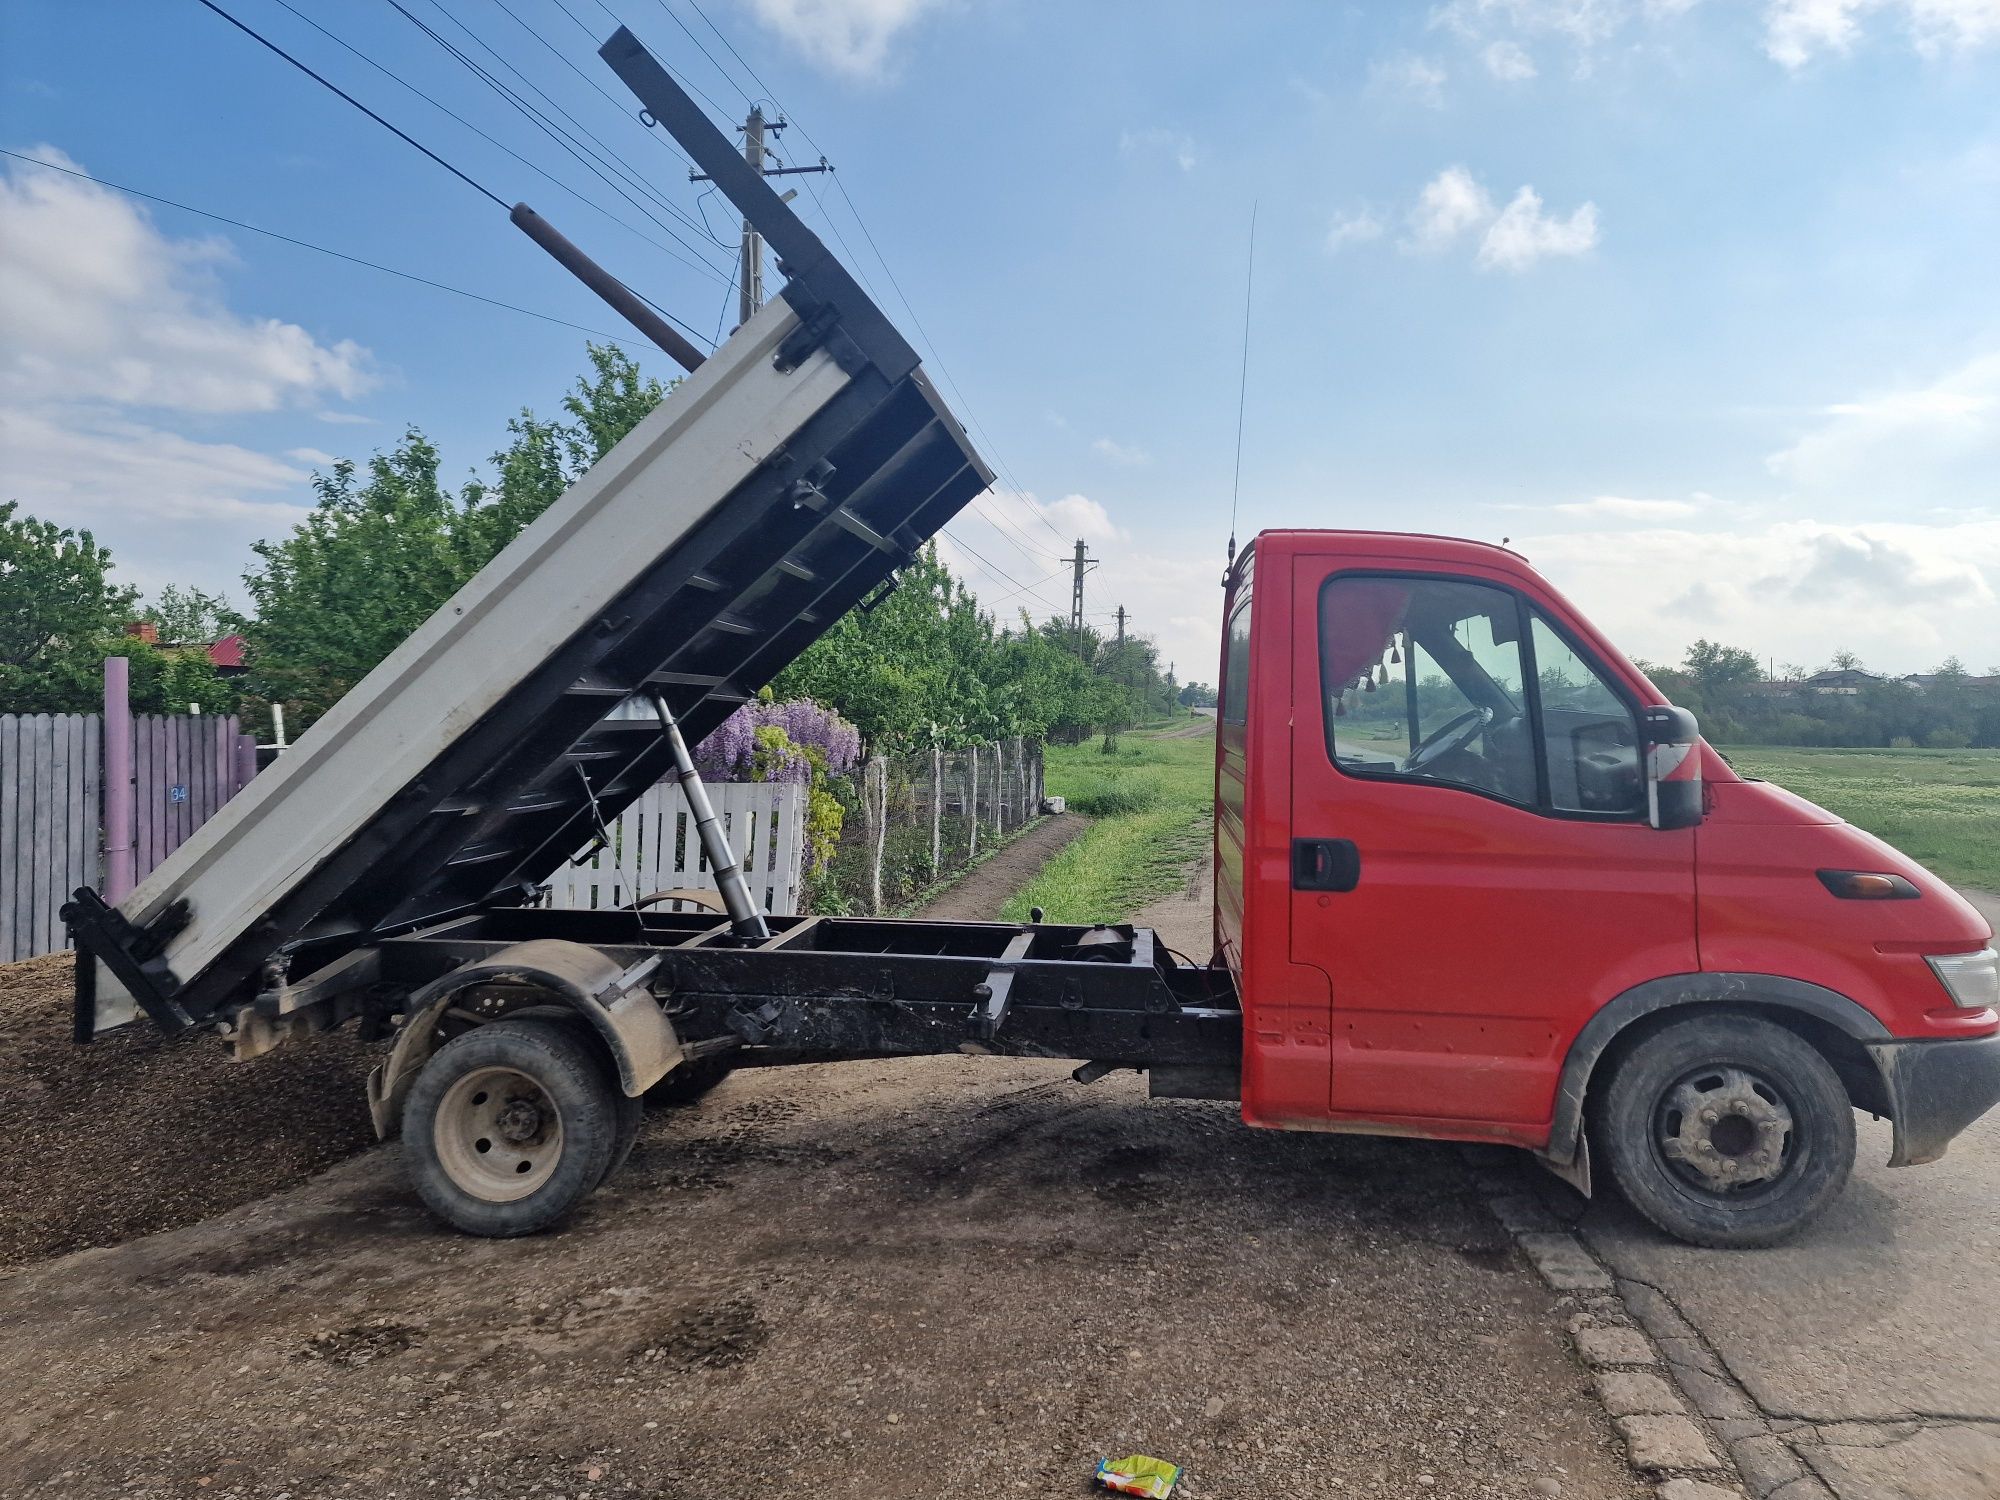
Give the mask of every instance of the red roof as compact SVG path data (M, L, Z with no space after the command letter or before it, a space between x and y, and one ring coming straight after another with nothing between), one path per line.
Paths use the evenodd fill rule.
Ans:
M239 634L231 634L216 641L208 647L208 654L211 664L218 668L243 668L244 638Z

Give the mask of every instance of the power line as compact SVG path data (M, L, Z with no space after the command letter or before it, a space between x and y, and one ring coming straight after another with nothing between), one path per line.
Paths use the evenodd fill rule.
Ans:
M1017 478L949 372L911 303L902 289L842 180L835 175L834 184L910 319L914 330L930 349L932 361L964 411L969 425L978 432L998 467L1016 492L1025 496L1030 493ZM769 87L702 7L698 0L686 0L689 5L775 107L788 119L793 118ZM829 228L847 256L848 261L866 284L866 276L815 188L812 194ZM794 126L811 150L823 158L828 154L801 124ZM1060 543L1067 543L1068 539L1037 510L1036 517ZM706 48L700 49L727 79L729 74ZM749 99L749 93L732 79L731 83ZM666 0L657 0L658 4L672 16ZM674 16L684 31L689 29Z
M675 74L676 78L692 93L699 97L715 114L722 115L730 113L708 94L697 86L690 80L679 74ZM663 3L661 8L689 38L692 43L696 46L711 63L717 66L720 72L720 66L701 44L699 40ZM623 19L606 4L604 0L592 0L617 26L631 29ZM723 77L732 87L736 87L733 80L729 79L725 71ZM739 87L737 92L743 92ZM748 97L746 93L746 102Z
M1047 555L1036 549L1031 538L1017 529L1005 516L1003 512L980 505L979 501L987 499L986 494L975 498L973 505L976 513L995 529L996 533L1032 564L1047 561Z
M430 0L431 6L539 96L603 153L600 159L617 168L622 176L669 212L678 215L693 228L693 220L665 198L605 140L590 129L443 4L443 0ZM503 0L494 0L494 4L540 45L599 94L624 119L626 107ZM671 141L657 142L691 167L692 163ZM564 14L582 28L583 23L563 6Z
M440 111L500 151L653 248L684 264L692 264L673 249L578 191L568 183L500 141L322 25L285 0L274 0L278 5L389 79Z
M506 211L510 206L497 195L344 91L330 81L210 0L197 0L205 7L371 118Z
M496 5L607 102L620 117L639 123L628 111L628 106L622 103L599 82L588 74L537 29L518 15L504 0L493 0ZM672 140L656 135L641 124L641 129L649 141L662 147L693 171L695 164ZM596 34L561 0L553 0L558 8L594 43Z
M556 126L549 118L446 37L408 10L399 0L388 0L389 5L485 84L662 231L699 258L704 252L659 218L645 202L636 197L628 184L635 185L668 213L680 213L622 162L608 147L502 55L435 0L431 3L456 27L538 95L599 150L590 152L581 139ZM724 279L718 267L702 258L692 263L677 257L719 281ZM618 171L625 181L609 176L606 167Z
M0 155L64 174L126 194L383 273L529 317L579 331L622 344L630 342L625 338L425 277L206 210L21 153L0 148Z

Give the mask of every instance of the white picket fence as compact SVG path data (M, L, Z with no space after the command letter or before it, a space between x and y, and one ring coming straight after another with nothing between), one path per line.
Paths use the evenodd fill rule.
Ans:
M697 828L679 785L663 784L648 790L609 826L610 843L587 848L549 879L552 905L564 908L601 909L622 907L661 891L686 888L716 890L714 876L702 854ZM807 789L799 785L765 783L707 783L707 789L754 900L767 915L795 915L802 897Z

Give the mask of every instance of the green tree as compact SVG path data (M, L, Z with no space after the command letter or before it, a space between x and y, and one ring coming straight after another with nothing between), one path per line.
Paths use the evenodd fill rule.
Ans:
M296 730L305 728L383 659L656 405L666 392L615 345L588 348L592 369L562 402L569 421L543 421L526 409L509 422L510 443L492 458L492 477L473 477L454 493L441 480L438 450L413 427L391 451L372 456L364 470L348 459L315 476L316 508L287 538L254 545L260 564L244 576L255 610L244 626L249 687L263 702L283 702Z
M1685 671L1707 695L1718 689L1760 680L1762 673L1757 656L1749 651L1700 639L1687 649L1683 664Z
M220 596L211 595L196 587L170 584L162 589L156 599L144 606L139 615L141 620L154 625L160 641L165 644L209 644L242 624L241 619Z
M84 712L101 702L101 659L120 637L136 603L136 591L110 581L111 555L88 530L71 530L21 512L17 501L0 502L0 709L11 712Z

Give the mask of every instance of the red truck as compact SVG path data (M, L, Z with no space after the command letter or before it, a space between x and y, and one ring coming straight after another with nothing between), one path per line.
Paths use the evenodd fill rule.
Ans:
M1842 1189L1855 1155L1854 1107L1894 1120L1893 1166L1936 1161L1953 1136L2000 1099L2000 989L1988 922L1951 888L1890 846L1773 784L1739 776L1647 678L1515 552L1459 539L1365 532L1269 531L1247 548L1228 575L1216 770L1216 937L1243 1006L1242 1115L1254 1125L1496 1142L1531 1149L1588 1192L1593 1148L1633 1206L1673 1235L1714 1246L1770 1243L1804 1225Z
M744 1066L951 1052L1078 1059L1077 1082L1139 1068L1155 1096L1234 1100L1251 1125L1496 1142L1527 1148L1588 1192L1593 1150L1635 1206L1668 1232L1705 1245L1765 1244L1801 1227L1838 1192L1853 1163L1856 1106L1894 1120L1893 1165L1927 1162L2000 1097L2000 986L1989 926L1960 897L1892 848L1773 786L1739 777L1639 672L1513 552L1465 541L1353 532L1267 532L1232 563L1227 588L1216 772L1216 954L1184 961L1143 928L769 915L748 887L687 750L852 608L866 610L992 476L882 311L632 35L621 29L601 50L608 64L780 255L786 287L705 360L524 207L515 220L688 367L689 377L602 460L135 891L80 889L64 911L78 948L75 1033L83 1042L142 1013L167 1031L212 1030L248 1058L295 1035L349 1022L395 1041L368 1087L378 1132L401 1135L415 1190L449 1224L483 1235L525 1234L560 1223L632 1149L644 1095ZM566 860L614 841L617 813L665 778L683 784L725 912L668 913L648 894L615 911L551 909L547 885Z

